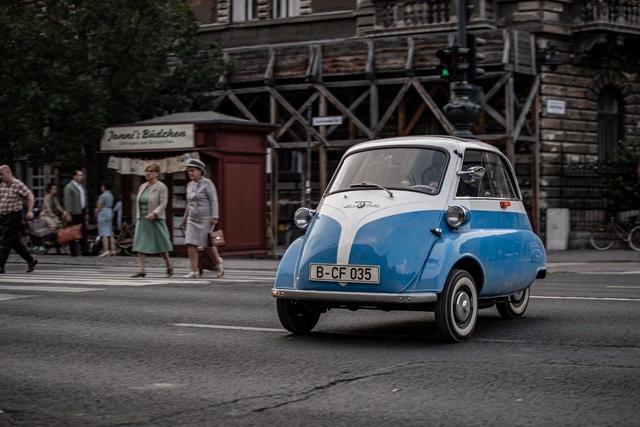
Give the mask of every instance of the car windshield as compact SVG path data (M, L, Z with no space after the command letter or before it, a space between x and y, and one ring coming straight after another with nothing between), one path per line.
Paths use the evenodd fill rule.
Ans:
M422 148L385 148L368 150L354 153L346 157L337 173L329 190L330 193L359 188L376 188L417 191L429 194L435 194L439 192L447 161L447 155L442 151L436 149Z

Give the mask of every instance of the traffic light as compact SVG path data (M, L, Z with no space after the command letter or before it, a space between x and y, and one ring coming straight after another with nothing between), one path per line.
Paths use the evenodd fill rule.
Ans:
M440 60L440 64L436 67L436 71L440 78L448 80L457 74L457 66L455 60L457 56L456 54L457 46L451 46L445 49L441 49L436 52L436 57Z
M486 44L486 40L475 36L474 34L469 33L467 34L468 58L468 69L467 76L469 82L473 81L485 74L485 69L478 67L478 63L483 61L486 57L479 49Z

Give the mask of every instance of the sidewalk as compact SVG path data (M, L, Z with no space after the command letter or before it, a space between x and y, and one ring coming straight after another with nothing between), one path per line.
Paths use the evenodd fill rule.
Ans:
M556 265L580 263L597 264L601 265L615 263L640 263L640 252L621 249L614 249L605 251L585 250L551 251L547 253L547 263L550 268ZM101 258L93 256L83 257L72 257L68 255L42 255L37 257L40 264L47 264L77 266L90 266L94 265L105 266L109 265L130 266L135 269L137 265L137 260L135 256L128 257L124 256ZM224 257L226 269L275 271L280 260ZM173 257L174 267L178 269L188 269L188 261L186 257ZM163 261L158 257L147 257L148 266L164 266ZM25 263L16 254L12 253L9 259L9 263Z

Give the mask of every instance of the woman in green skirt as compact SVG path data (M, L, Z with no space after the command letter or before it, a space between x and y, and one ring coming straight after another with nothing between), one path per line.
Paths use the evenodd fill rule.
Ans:
M165 213L168 200L168 190L165 184L158 180L160 169L159 164L151 163L145 169L146 182L141 185L138 191L136 203L137 213L137 222L134 235L133 250L138 252L139 272L130 277L146 277L145 266L145 259L147 254L160 254L165 261L167 277L171 277L173 273L169 253L173 248L167 226L165 221L166 217Z

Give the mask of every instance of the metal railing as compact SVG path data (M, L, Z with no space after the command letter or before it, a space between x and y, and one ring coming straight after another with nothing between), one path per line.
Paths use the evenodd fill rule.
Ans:
M430 25L445 24L455 21L455 8L451 0L410 0L400 1L380 0L375 2L375 27L383 29L392 29L408 27L417 27Z
M582 16L583 24L616 24L630 26L640 26L640 0L587 0L583 2L582 11Z

